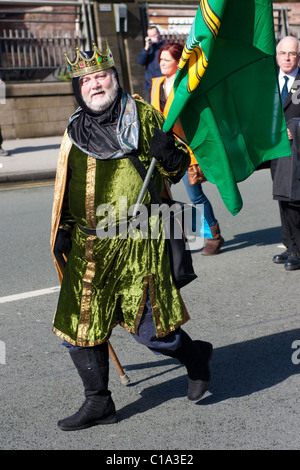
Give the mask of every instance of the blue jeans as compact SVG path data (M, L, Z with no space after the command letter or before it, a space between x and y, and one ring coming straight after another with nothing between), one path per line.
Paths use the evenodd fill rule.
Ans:
M186 172L182 179L184 183L187 193L191 201L194 205L199 204L203 204L204 208L204 216L210 228L217 223L217 221L214 215L213 209L210 202L207 198L202 189L202 184L190 185L188 179L188 172Z

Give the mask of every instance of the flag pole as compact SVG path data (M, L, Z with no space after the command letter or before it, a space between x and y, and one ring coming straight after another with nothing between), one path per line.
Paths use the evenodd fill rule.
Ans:
M156 163L156 159L153 157L148 170L140 192L136 203L134 209L133 213L133 217L135 217L139 208L140 205L143 199L149 183L153 173Z

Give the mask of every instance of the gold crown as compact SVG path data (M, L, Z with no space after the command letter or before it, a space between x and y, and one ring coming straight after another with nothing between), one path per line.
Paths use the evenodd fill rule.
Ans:
M75 46L76 57L74 62L71 62L68 58L66 52L64 52L66 60L66 63L70 77L73 78L83 76L87 74L95 72L104 70L110 68L114 66L114 61L113 56L107 42L106 40L106 48L105 53L100 52L97 46L94 42L92 44L94 53L92 57L90 58L83 52L79 50L78 46Z

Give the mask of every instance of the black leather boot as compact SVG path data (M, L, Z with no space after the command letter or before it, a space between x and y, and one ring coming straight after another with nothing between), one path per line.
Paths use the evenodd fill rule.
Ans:
M277 264L284 264L288 258L289 256L289 251L287 250L282 253L274 256L273 257L273 262Z
M175 351L171 352L168 351L168 355L177 359L186 367L188 374L188 389L187 396L190 401L195 401L200 399L208 389L210 380L210 373L209 362L212 355L213 347L211 343L198 340L193 341L185 331L181 329L181 347Z
M289 255L286 261L285 262L285 269L288 270L295 270L300 269L300 253L290 252L289 251Z
M78 411L71 416L57 422L59 429L66 431L72 431L84 429L99 424L111 424L117 422L115 406L111 397L111 393L108 389L108 374L109 370L108 353L108 347L106 342L101 345L96 347L79 349L70 351L70 355L80 376L84 386L85 396L85 401Z

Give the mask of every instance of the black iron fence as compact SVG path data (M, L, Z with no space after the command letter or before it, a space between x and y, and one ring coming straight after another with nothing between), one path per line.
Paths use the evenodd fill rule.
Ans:
M44 79L53 75L60 78L66 70L64 51L72 58L74 52L74 48L77 44L81 49L85 49L92 35L91 30L93 26L92 10L90 0L51 0L30 2L25 0L17 0L13 2L6 0L0 0L0 71L6 80L21 80Z
M8 79L42 79L53 74L59 76L65 72L65 65L64 50L70 56L72 56L75 44L84 50L95 35L92 1L88 0L51 0L28 2L24 0L0 0L0 72ZM146 24L156 24L159 28L165 42L176 41L185 43L197 7L186 5L140 4L144 13L141 17L145 17L144 34L146 30ZM277 40L292 31L288 22L288 7L274 8L274 16L275 34Z
M76 35L70 32L66 33L56 32L34 33L24 30L3 30L0 34L0 42L2 63L0 68L6 70L11 68L16 69L22 69L26 68L35 69L46 69L51 70L65 67L64 51L72 55L74 52L74 45L81 46L82 40Z
M187 4L174 5L159 3L161 4L149 4L145 3L140 5L142 10L144 7L144 14L140 16L147 18L142 25L144 35L146 35L147 27L148 24L153 24L157 26L166 42L174 41L185 42L186 39L197 10L197 6L185 5ZM289 7L279 6L281 7L273 7L274 28L276 41L287 35L292 34L298 37L300 33L300 25L291 25L289 22L289 13L292 9Z

